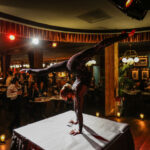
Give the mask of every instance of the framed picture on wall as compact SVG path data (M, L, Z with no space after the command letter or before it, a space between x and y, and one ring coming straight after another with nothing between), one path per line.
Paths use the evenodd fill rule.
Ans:
M142 73L142 80L147 80L149 77L149 71L147 70L143 70Z
M146 66L144 67L148 66L148 57L139 57L139 62L135 63L134 66Z
M139 78L139 71L137 70L133 70L132 73L132 79L134 80L138 80Z

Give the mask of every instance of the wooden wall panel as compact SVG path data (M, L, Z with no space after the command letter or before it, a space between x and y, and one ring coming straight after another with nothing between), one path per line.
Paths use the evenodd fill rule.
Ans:
M106 116L115 115L115 98L118 94L118 43L114 43L116 44L110 46L106 48L105 49L105 114Z

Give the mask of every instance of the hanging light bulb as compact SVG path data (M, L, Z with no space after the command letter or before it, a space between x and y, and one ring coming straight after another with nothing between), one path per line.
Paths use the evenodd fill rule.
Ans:
M123 57L122 60L123 63L127 63L127 58Z
M139 59L136 51L132 49L131 48L131 44L129 45L130 47L130 49L124 52L124 54L122 60L123 63L126 63L130 65L134 65L132 64L135 63L139 62Z
M132 65L134 62L133 58L128 58L127 63L130 65Z
M134 62L137 62L135 63L139 62L139 57L135 57L134 60Z

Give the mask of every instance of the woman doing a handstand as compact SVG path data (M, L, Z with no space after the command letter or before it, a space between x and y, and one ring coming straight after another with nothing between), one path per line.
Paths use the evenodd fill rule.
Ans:
M97 54L106 47L118 41L122 40L131 36L134 34L135 30L133 30L128 34L129 33L124 33L116 37L106 39L102 41L95 46L91 48L84 50L74 55L68 60L61 62L49 67L50 68L38 69L24 69L21 71L28 71L32 73L45 74L52 72L56 72L67 71L75 74L76 75L76 79L72 86L69 84L65 84L61 90L60 93L63 99L66 100L72 98L74 102L74 112L75 110L77 120L76 121L72 121L71 119L70 123L75 124L79 123L79 130L77 131L73 130L69 133L73 135L74 135L82 133L83 122L82 109L83 111L84 96L89 86L89 84L91 80L91 75L85 65L93 56Z

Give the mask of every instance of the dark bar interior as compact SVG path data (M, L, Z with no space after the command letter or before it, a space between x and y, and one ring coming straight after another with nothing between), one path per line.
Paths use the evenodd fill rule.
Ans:
M95 0L57 1L47 0L42 2L33 0L27 1L12 1L6 0L0 2L0 150L55 150L79 150L83 149L92 150L98 149L103 150L150 150L150 44L150 19L149 8L145 0L111 0L101 1Z

